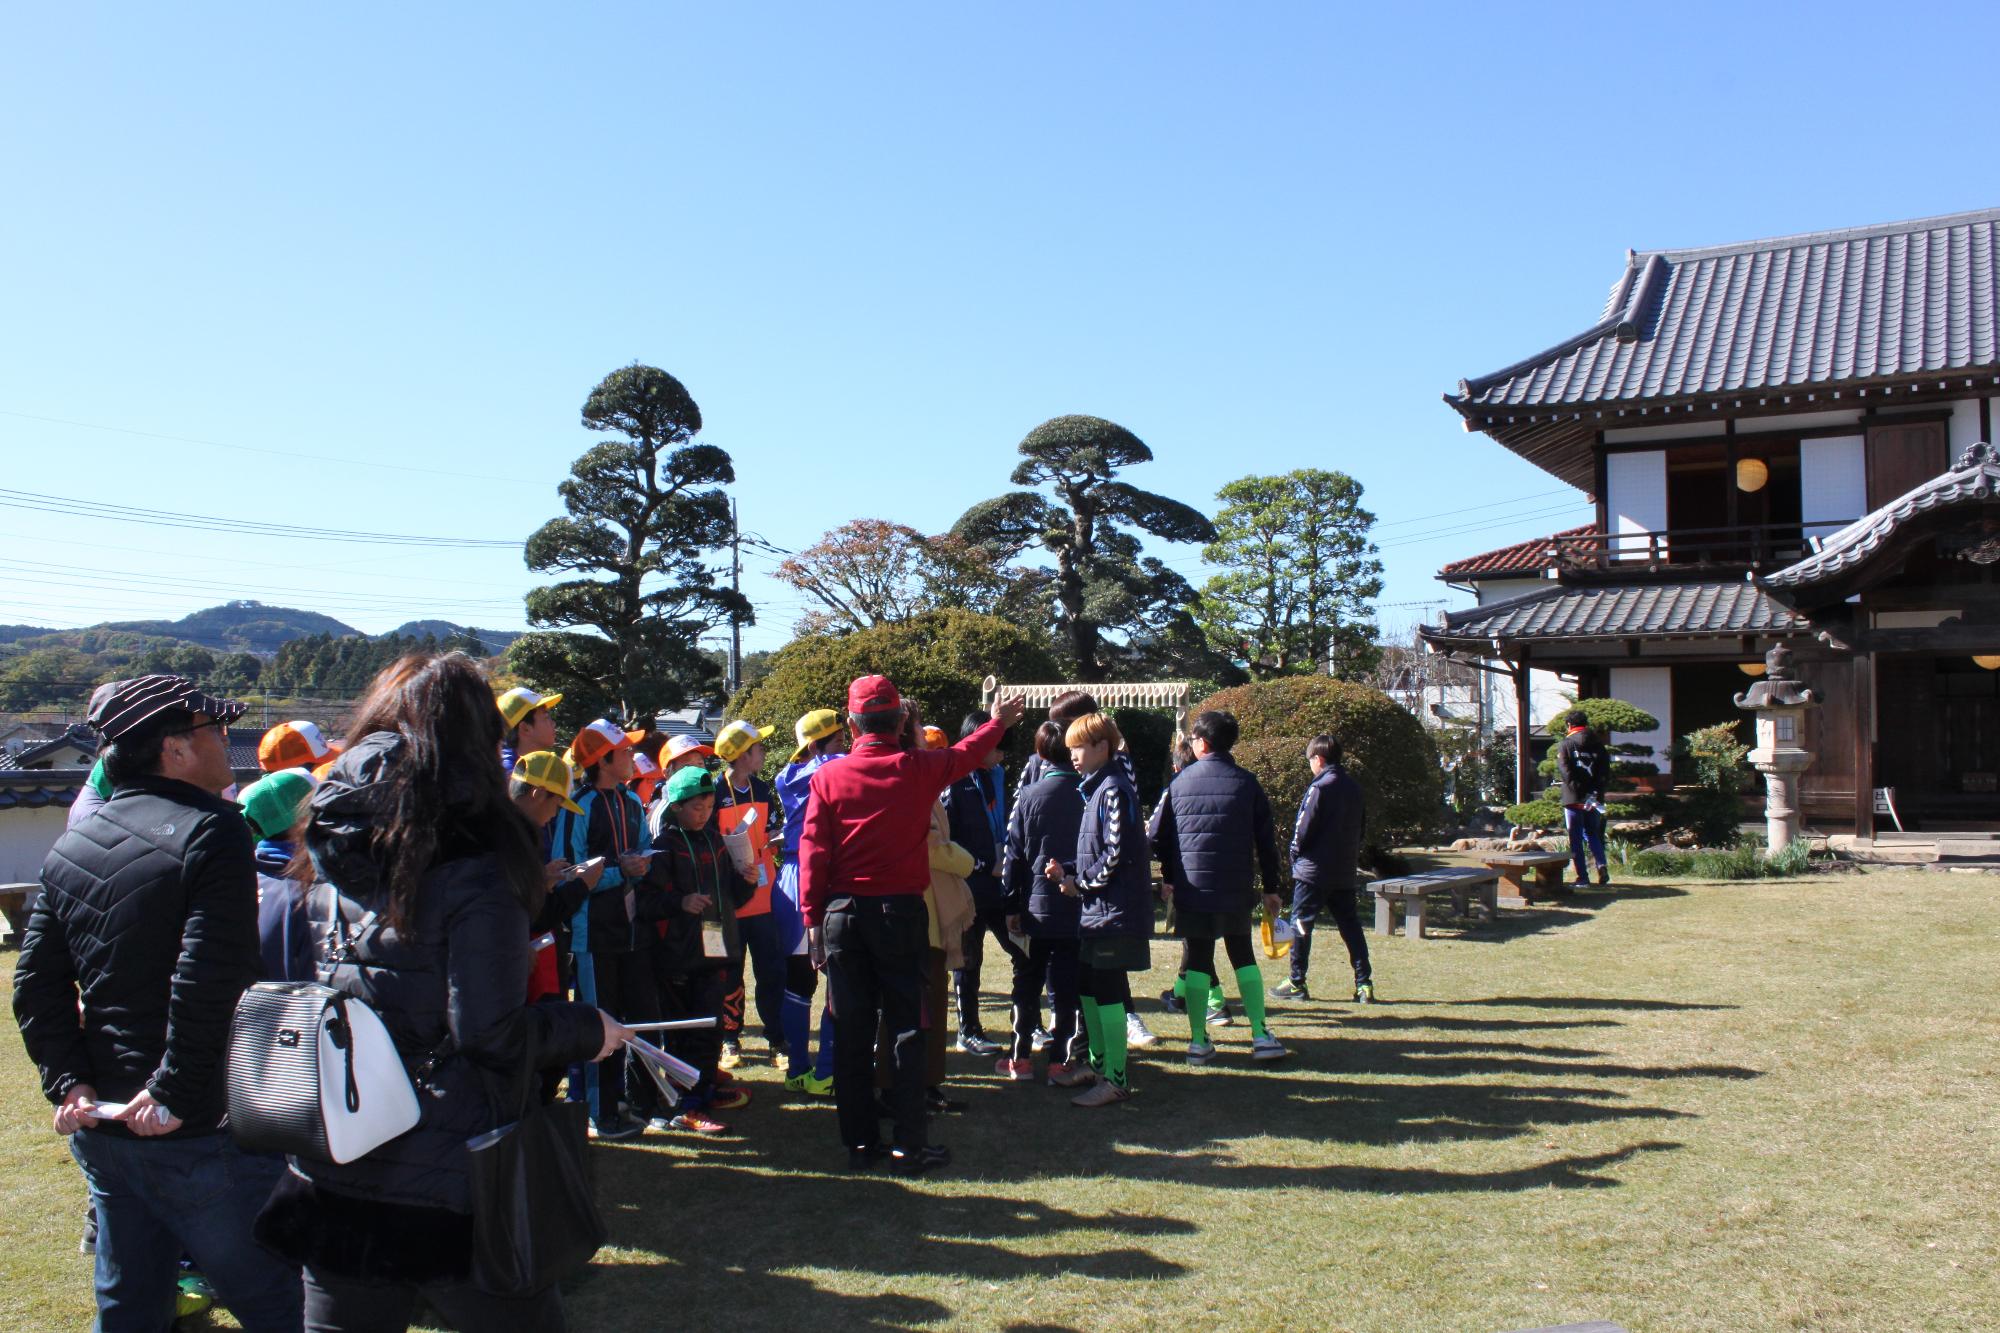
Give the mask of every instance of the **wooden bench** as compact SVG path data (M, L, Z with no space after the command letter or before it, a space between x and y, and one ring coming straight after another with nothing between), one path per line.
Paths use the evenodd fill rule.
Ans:
M1470 904L1475 898L1482 905L1489 920L1497 914L1498 872L1468 867L1450 867L1394 878L1375 881L1368 885L1376 901L1376 933L1387 936L1393 933L1393 915L1396 905L1401 904L1404 916L1404 933L1408 939L1423 939L1429 897L1440 894L1449 895L1461 917L1468 913Z
M1527 907L1539 898L1551 897L1563 890L1563 869L1570 860L1568 854L1549 852L1497 852L1481 856L1484 866L1497 872L1500 880L1498 905L1511 908ZM1534 880L1529 881L1525 874L1532 869Z
M16 883L12 884L0 884L0 916L4 916L5 924L15 946L19 946L26 923L30 904L40 887L39 883Z

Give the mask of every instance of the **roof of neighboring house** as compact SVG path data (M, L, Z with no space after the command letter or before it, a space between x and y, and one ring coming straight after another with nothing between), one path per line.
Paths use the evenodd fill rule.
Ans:
M0 769L0 811L12 809L35 809L53 805L64 807L71 805L88 778L89 769L68 768L28 772Z
M0 769L12 768L29 769L64 750L73 748L84 754L95 756L98 746L97 734L87 725L78 724L71 726L60 735L9 753L0 753Z
M1571 338L1488 375L1461 381L1458 392L1444 397L1465 419L1566 481L1590 487L1589 456L1574 449L1580 421L1575 410L1888 383L2000 367L2000 208L1696 249L1630 252L1598 322ZM1598 410L1585 433L1603 424Z
M2000 455L1992 445L1981 442L1968 447L1953 467L1825 538L1818 551L1793 564L1763 577L1761 583L1774 588L1799 589L1824 583L1869 561L1904 525L1923 514L1962 505L1983 505L2000 497Z
M1752 634L1789 634L1807 629L1807 620L1748 581L1603 586L1554 586L1486 606L1446 614L1442 626L1420 628L1425 640L1441 646L1490 643L1495 640L1541 642L1642 638L1687 638Z
M706 742L713 743L716 724L721 720L720 710L696 706L674 711L662 711L656 715L655 727L658 732L670 739L683 734L693 735Z
M1452 562L1441 569L1437 577L1444 580L1469 580L1536 575L1557 567L1555 542L1559 539L1587 536L1595 531L1594 525L1588 524L1543 537L1518 543Z

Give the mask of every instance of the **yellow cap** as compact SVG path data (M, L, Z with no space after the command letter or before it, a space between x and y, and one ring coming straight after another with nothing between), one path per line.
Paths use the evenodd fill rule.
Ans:
M561 701L563 696L559 693L543 695L524 687L514 687L501 694L497 701L498 707L508 728L518 727L528 714L538 708L552 707Z
M729 723L721 729L715 740L714 749L717 756L726 762L733 762L755 745L770 738L775 732L775 726L756 727L745 720L736 720Z
M839 715L834 709L818 709L807 713L796 721L794 731L798 747L790 758L792 763L802 762L807 756L807 749L811 743L837 732L841 725Z
M563 808L572 813L582 815L584 810L569 796L576 782L575 770L565 758L550 751L536 751L519 757L512 774L513 779L556 795L560 800Z

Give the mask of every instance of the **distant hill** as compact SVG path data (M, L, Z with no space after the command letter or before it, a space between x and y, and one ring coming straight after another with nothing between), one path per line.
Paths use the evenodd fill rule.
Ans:
M503 631L464 626L442 619L425 619L406 622L389 633L404 638L434 637L441 641L454 636L470 635L478 639L486 648L489 655L498 655L523 634L518 631Z
M360 637L362 632L334 618L319 613L249 601L236 601L194 612L175 621L109 622L101 628L175 639L218 651L270 654L288 640L319 632L339 637Z

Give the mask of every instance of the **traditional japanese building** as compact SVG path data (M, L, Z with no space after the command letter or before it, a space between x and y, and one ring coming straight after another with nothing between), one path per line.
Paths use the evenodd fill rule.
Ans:
M1595 499L1595 524L1450 565L1441 577L1476 587L1482 603L1420 631L1432 649L1513 677L1520 735L1528 735L1535 672L1554 672L1587 696L1616 695L1657 715L1659 732L1630 739L1653 746L1660 767L1674 736L1742 715L1733 702L1775 641L1789 644L1805 682L1820 696L1803 793L1808 824L1874 836L1879 789L1891 789L1899 822L1932 830L2000 828L2000 456L1989 447L2000 377L2000 209L1958 215L1693 250L1629 253L1600 318L1581 333L1444 396L1466 424ZM1523 751L1522 794L1535 784Z

